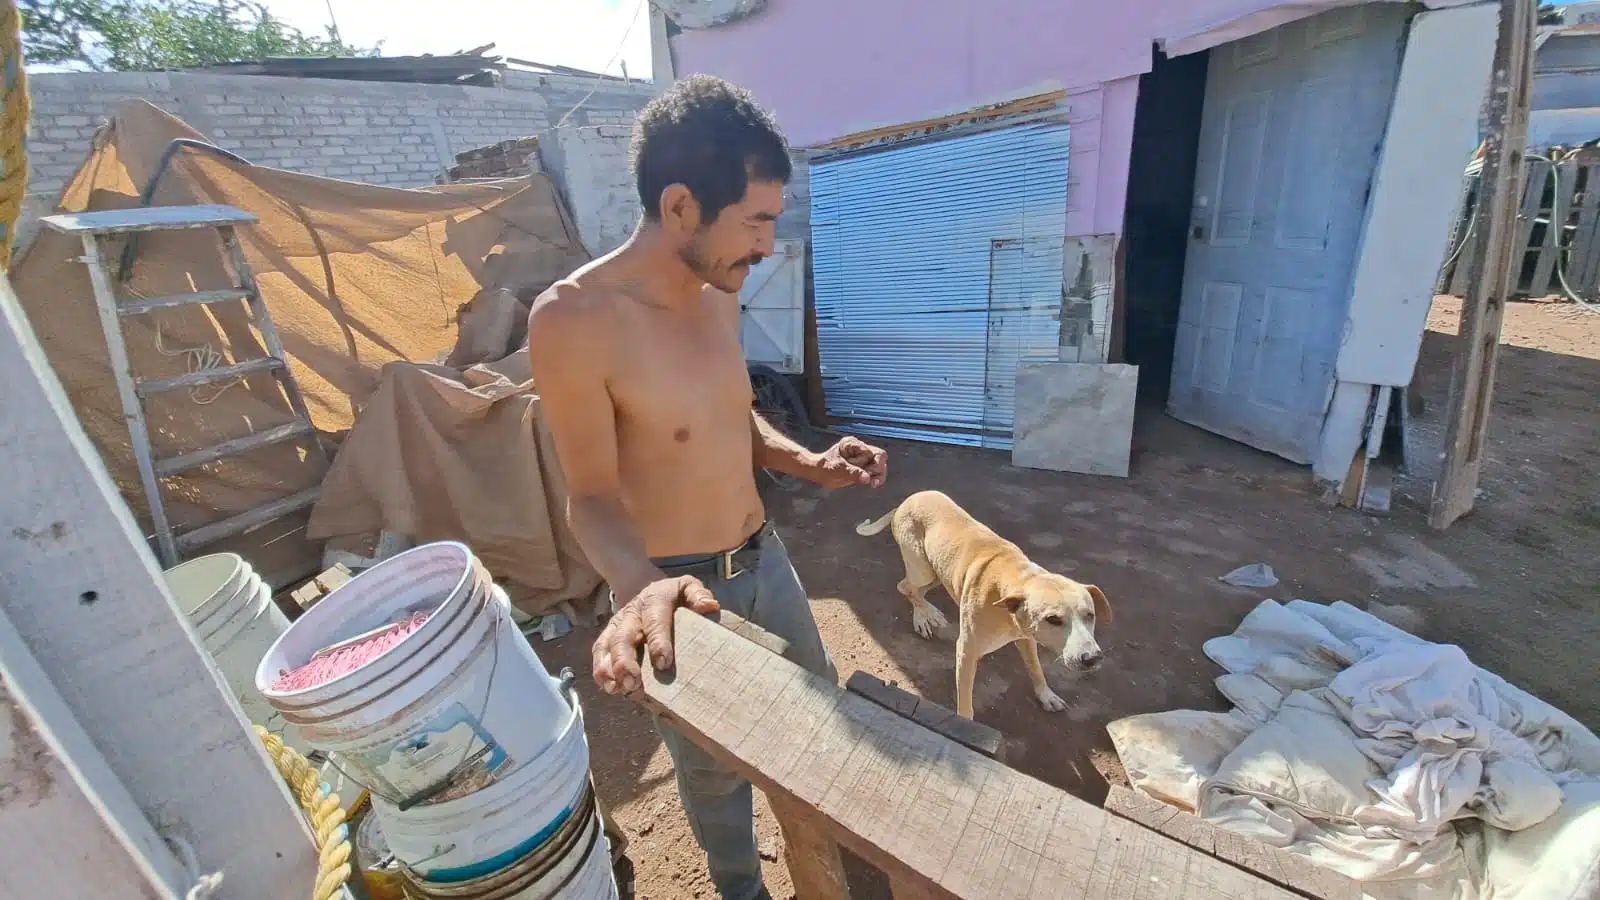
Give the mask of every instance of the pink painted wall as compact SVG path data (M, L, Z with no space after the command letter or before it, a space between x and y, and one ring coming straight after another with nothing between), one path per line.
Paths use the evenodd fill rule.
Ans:
M770 0L765 10L748 19L718 28L683 32L672 40L678 74L712 73L743 84L774 112L794 145L812 144L867 127L909 121L988 102L1052 80L1068 88L1072 131L1069 167L1068 230L1073 236L1121 232L1138 76L1150 68L1152 43L1163 30L1240 4L1240 0L1122 0L1115 2L1040 0Z

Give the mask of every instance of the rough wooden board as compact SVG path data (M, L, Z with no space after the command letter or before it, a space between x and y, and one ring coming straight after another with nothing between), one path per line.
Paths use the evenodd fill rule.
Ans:
M248 224L258 221L254 215L228 205L197 205L193 206L148 207L46 216L40 220L42 224L55 230L71 234L102 234L186 229L236 224Z
M1502 0L1491 87L1484 115L1488 128L1483 147L1479 199L1473 218L1472 269L1466 275L1470 291L1463 301L1456 354L1447 409L1444 458L1430 501L1429 524L1443 531L1474 508L1486 440L1506 299L1514 272L1520 272L1521 255L1513 242L1522 187L1532 76L1532 34L1535 28L1533 7L1519 0Z
M905 123L882 126L854 132L818 145L815 149L830 150L850 149L870 144L885 143L925 134L940 132L956 126L1060 109L1066 111L1064 103L1066 92L1058 89L1049 92L969 109L949 114Z
M850 676L846 683L846 689L916 722L950 739L992 758L996 756L1002 742L1002 734L992 727L963 718L951 710L892 685L866 673L858 671Z
M1260 876L1301 896L1322 900L1361 900L1363 895L1358 883L1339 873L1315 865L1305 858L1216 827L1187 812L1120 785L1112 785L1105 804L1107 811Z
M726 610L721 610L712 618L729 630L751 641L780 656L784 655L789 649L788 641L733 613Z
M892 882L926 897L980 900L1101 898L1093 882L1101 868L1115 875L1114 861L1097 862L1097 854L1131 858L1145 882L1151 877L1175 888L1161 897L1292 898L1287 892L1150 831L1139 852L1153 857L1140 860L1118 842L1106 843L1104 829L1123 820L1001 764L829 682L685 609L675 617L676 668L664 674L646 669L644 688L632 696L690 739L746 777L781 805L809 811L817 828L888 874Z
M1098 900L1279 900L1296 896L1275 885L1219 859L1198 852L1134 822L1115 816L1107 816L1086 897Z
M904 878L890 878L891 895L894 900L930 900L940 895L934 893L917 884L910 883Z

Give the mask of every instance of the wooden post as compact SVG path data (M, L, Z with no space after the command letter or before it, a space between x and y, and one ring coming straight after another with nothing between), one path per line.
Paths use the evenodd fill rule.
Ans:
M767 794L768 799L781 830L784 841L784 859L792 879L796 897L819 900L847 900L850 895L838 843L815 823L816 815L779 794Z
M1519 268L1517 214L1521 199L1531 82L1534 0L1502 0L1499 32L1487 105L1488 128L1476 210L1473 219L1473 256L1462 260L1476 270L1467 273L1468 295L1464 300L1451 387L1443 466L1434 487L1429 520L1432 527L1443 530L1472 509L1479 480L1506 299Z
M142 891L133 883L111 894L96 889L11 893L0 886L0 896L117 897L182 896L199 876L222 873L221 896L246 900L301 900L311 894L318 859L303 817L161 579L155 560L74 414L4 276L0 278L0 446L10 482L0 496L0 611L18 639L0 642L0 656L13 709L25 709L30 722L46 722L45 741L86 802L101 804L102 833L116 836L147 882L178 890ZM77 851L69 867L129 871L130 862L98 856L106 842L58 829L63 817L44 804L0 804L8 835L33 829ZM70 872L51 882L31 872L37 885L65 885ZM52 866L50 855L39 855L31 865ZM93 872L79 872L82 884L96 884ZM21 678L30 667L38 677Z

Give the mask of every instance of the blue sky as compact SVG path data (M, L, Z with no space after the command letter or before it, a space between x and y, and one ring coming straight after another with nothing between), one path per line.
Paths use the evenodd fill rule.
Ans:
M307 33L319 33L329 23L329 2L344 40L367 47L381 40L383 55L447 54L494 42L497 54L618 74L625 62L629 76L650 77L649 26L645 0L449 0L443 3L414 0L265 0L273 14Z

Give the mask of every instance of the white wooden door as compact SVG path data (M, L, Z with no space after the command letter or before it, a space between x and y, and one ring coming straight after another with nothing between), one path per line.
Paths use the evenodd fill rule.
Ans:
M781 374L802 374L804 366L804 294L805 242L796 238L775 241L774 254L752 268L740 293L741 321L741 338L747 363L768 365Z
M1211 50L1168 413L1174 417L1303 464L1313 459L1331 386L1369 188L1393 96L1409 9L1399 3L1341 8Z

